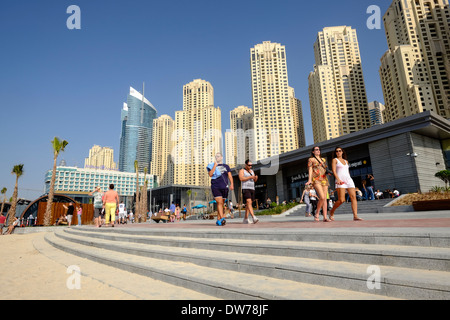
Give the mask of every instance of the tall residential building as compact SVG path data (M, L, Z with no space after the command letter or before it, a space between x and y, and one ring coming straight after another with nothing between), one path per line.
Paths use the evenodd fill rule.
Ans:
M370 127L367 97L363 75L359 47L356 30L346 26L326 27L320 32L314 45L315 59L314 71L309 74L309 88L310 104L314 138L316 143L339 137L348 134Z
M175 114L175 131L173 137L174 147L172 150L172 158L174 162L174 184L179 185L210 186L210 178L206 170L206 166L214 160L214 155L218 152L222 152L222 141L221 112L220 108L214 107L214 90L212 84L202 79L195 79L183 87L183 111L177 111Z
M295 92L294 88L290 87L289 88L289 98L290 100L291 110L293 117L294 122L294 126L296 130L297 138L298 148L302 148L306 146L306 141L304 125L303 118L302 106L302 102L298 99L295 96Z
M103 147L95 145L89 150L89 157L85 159L85 163L84 168L88 169L107 170L117 170L117 165L114 161L114 149L107 147Z
M289 152L298 148L297 136L290 103L286 51L285 46L278 43L274 43L268 41L258 44L250 50L252 92L253 102L253 119L254 137L255 159L251 160L256 161Z
M122 172L135 172L135 168L134 164L137 159L138 162L139 172L144 172L144 168L150 169L152 146L152 142L153 120L157 118L157 111L153 105L145 98L143 94L130 87L130 92L127 99L127 103L124 103L121 117L122 123L122 131L120 143L119 170Z
M243 165L247 159L254 158L253 132L253 110L246 106L239 106L230 112L230 130L225 133L226 163L231 167L235 167L238 165Z
M380 125L384 123L384 118L385 106L378 101L374 101L369 103L369 111L371 126L373 126Z
M386 122L430 110L446 118L450 118L450 12L448 0L394 0L384 16L384 22L388 45L388 50L381 59L380 75L385 102L386 112Z
M174 173L173 162L171 156L173 146L172 137L175 127L175 122L169 115L163 115L153 121L153 132L152 155L151 169L150 173L159 177L160 186L172 185L174 181Z

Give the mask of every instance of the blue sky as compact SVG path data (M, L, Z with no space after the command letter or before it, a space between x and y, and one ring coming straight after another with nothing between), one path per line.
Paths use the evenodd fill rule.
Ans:
M52 168L52 152L50 142L56 135L70 143L57 162L64 158L68 164L82 167L91 147L95 144L114 148L116 161L119 155L120 113L130 87L141 90L143 81L146 85L146 96L158 110L158 115L167 114L174 118L175 110L182 110L182 86L198 78L211 82L215 91L215 105L222 108L222 125L224 130L229 128L229 111L240 105L252 106L249 55L250 48L264 41L278 42L286 46L289 82L302 102L308 146L313 143L308 96L308 74L313 70L314 60L313 44L319 31L325 27L343 25L351 26L357 30L363 64L363 69L369 101L384 101L378 71L380 59L387 49L384 29L369 30L365 24L370 15L366 13L368 6L379 5L383 16L392 1L385 0L300 1L296 0L258 1L250 0L236 1L196 0L188 1L112 0L43 0L39 1L3 0L0 9L0 33L1 39L0 62L0 130L2 145L0 160L0 188L8 187L7 197L12 195L15 178L10 172L15 164L24 163L25 175L19 180L19 196L32 199L42 194L45 172ZM69 30L65 24L70 15L65 12L71 4L81 8L81 30Z

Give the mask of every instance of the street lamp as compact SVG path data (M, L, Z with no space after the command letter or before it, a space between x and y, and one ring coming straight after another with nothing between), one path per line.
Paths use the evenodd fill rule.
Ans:
M413 158L417 158L419 155L416 153L410 153L406 154L406 156L413 157Z

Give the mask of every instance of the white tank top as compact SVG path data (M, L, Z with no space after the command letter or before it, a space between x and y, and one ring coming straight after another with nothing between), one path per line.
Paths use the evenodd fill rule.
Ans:
M255 190L255 183L253 179L249 179L248 181L243 181L242 184L242 189L246 189ZM254 176L254 172L252 171L251 170L251 175L247 170L243 169L244 171L244 177L249 177Z
M337 163L336 168L336 172L339 178L342 182L346 182L350 180L352 180L349 171L349 166L348 161L344 160L346 164L344 166L336 157Z

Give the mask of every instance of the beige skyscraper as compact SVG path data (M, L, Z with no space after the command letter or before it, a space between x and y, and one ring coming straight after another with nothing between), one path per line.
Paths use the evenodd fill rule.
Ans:
M314 71L309 74L309 88L310 104L314 138L316 143L331 139L370 127L367 96L365 88L358 41L356 30L346 26L326 27L320 32L314 45L315 59Z
M432 1L418 0L394 0L385 14L383 19L388 43L388 50L381 59L380 75L385 102L385 121L387 122L429 110L433 111L446 118L450 118L450 12L448 0L436 0Z
M175 122L169 115L163 115L153 121L153 136L152 151L151 174L159 177L159 185L164 186L173 184L174 180L174 169L171 154L173 146L172 137L175 127Z
M298 148L297 135L291 108L289 94L289 87L285 46L278 43L274 43L267 41L257 45L250 51L253 106L253 119L255 158L251 161L256 161L288 152Z
M246 106L239 106L230 112L230 125L231 129L225 133L226 163L232 168L245 163L246 160L250 158L254 158L253 153L254 149L253 140L253 110Z
M173 137L174 147L172 150L172 155L174 163L174 184L181 185L210 186L210 179L206 170L206 165L214 160L214 155L218 152L222 152L222 143L221 112L220 108L214 107L214 91L213 87L208 81L197 79L185 85L183 89L183 111L176 112L175 119L175 131Z
M103 147L95 145L89 150L89 157L85 159L85 164L84 168L88 169L107 170L118 170L117 165L114 161L114 149L107 147Z
M291 110L294 122L294 126L296 130L298 148L302 148L306 146L306 140L304 127L302 107L302 102L298 99L295 96L295 92L294 88L290 87L289 88L289 96L291 108Z

